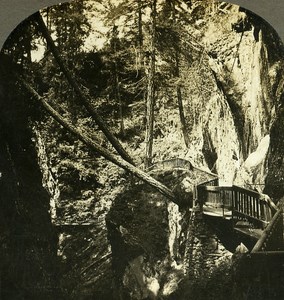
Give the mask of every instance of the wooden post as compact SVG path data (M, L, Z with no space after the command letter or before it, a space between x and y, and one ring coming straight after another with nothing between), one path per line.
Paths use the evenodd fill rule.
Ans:
M253 206L253 217L256 217L256 201L255 197L252 198Z
M251 196L249 196L250 208L250 215L253 216L253 197Z
M203 186L197 186L197 200L201 214L203 212L204 196L204 190Z
M249 201L247 193L245 196L246 206L246 212L249 216L250 215L249 210Z
M260 199L258 197L257 202L257 219L261 218L260 217L259 210L260 206L259 208Z

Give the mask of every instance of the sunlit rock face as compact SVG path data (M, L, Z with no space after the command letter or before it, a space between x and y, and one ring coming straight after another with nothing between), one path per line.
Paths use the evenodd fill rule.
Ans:
M211 145L211 156L214 151L217 158L214 167L222 182L232 184L237 175L238 183L247 184L257 183L264 184L267 171L266 156L269 143L268 135L272 124L276 116L275 112L281 96L281 74L283 74L283 66L282 61L283 57L282 46L276 33L260 18L249 13L243 13L237 6L233 6L216 22L209 22L204 32L202 41L206 48L208 55L208 63L215 79L215 93L208 101L208 109L203 111L205 117L202 122L203 142ZM246 180L240 181L241 173L249 162L243 163L248 159L249 155L255 151L260 154L262 162L257 164L258 168L250 169L251 175L245 174ZM266 144L263 150L262 144Z
M282 46L276 33L260 18L250 13L242 11L239 7L231 5L227 7L226 12L214 15L210 18L200 16L193 26L188 26L188 32L200 43L195 45L199 50L198 59L190 63L185 58L181 58L180 74L182 85L182 93L184 109L190 143L185 147L179 119L178 109L173 109L168 103L173 101L174 90L160 90L158 94L159 100L157 104L159 112L156 116L156 122L160 132L154 140L154 159L159 160L174 156L184 157L192 161L195 165L206 168L218 174L221 184L232 184L241 171L244 162L250 154L256 151L263 138L269 134L281 96L281 80L283 71L282 54ZM259 183L264 184L267 167L263 157L263 167L256 171ZM248 181L249 185L253 183L253 179Z

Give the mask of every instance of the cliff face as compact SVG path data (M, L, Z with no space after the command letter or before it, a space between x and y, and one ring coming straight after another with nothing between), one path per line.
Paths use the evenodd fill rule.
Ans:
M207 84L203 89L209 88L213 91L206 98L207 105L198 113L201 115L199 123L199 139L204 141L199 147L203 147L203 153L205 157L210 155L216 159L215 166L211 163L220 177L221 181L254 187L261 190L263 189L267 172L267 159L270 129L277 114L276 111L281 99L281 89L283 69L283 47L276 33L260 18L248 12L243 12L233 5L226 13L213 17L210 22L199 30L202 34L202 44L206 52L204 59L208 71L203 73L204 77L208 77ZM255 187L252 183L261 184ZM254 151L255 155L250 156Z
M279 200L283 198L284 190L283 186L284 186L283 161L283 110L284 109L280 108L277 114L277 116L273 123L271 131L271 140L270 144L268 162L267 160L268 165L268 169L267 173L266 182L265 192L275 199Z
M190 50L181 58L180 67L180 78L183 103L187 128L190 141L188 148L184 144L177 105L174 104L175 98L174 90L166 87L159 90L158 112L156 115L157 133L154 143L154 152L155 160L176 156L184 157L192 161L197 165L207 168L217 173L224 184L238 183L263 190L267 171L267 155L270 131L281 96L281 78L283 71L283 56L282 45L276 33L263 20L256 16L242 11L236 6L229 6L225 11L214 14L208 19L201 17L195 22L194 27L188 26L188 37L183 40L184 46L190 48L190 42L195 41L194 48ZM259 158L255 160L251 157L249 162L245 163L250 154L254 153L260 144L262 145L256 154ZM192 52L199 58L192 62L186 58L187 54ZM135 153L139 158L144 148L142 143ZM164 143L170 146L163 147ZM252 183L261 184L257 186Z

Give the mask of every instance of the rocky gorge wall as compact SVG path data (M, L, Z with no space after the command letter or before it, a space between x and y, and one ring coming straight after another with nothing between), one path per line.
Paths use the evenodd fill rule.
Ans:
M236 5L219 5L226 8L208 15L202 14L196 19L194 24L188 27L188 36L184 37L183 44L188 53L181 57L180 70L180 77L183 103L187 128L190 141L188 148L184 144L177 107L168 105L169 101L173 101L173 91L169 89L159 91L159 100L157 104L159 112L156 116L156 121L159 125L161 132L154 140L155 160L166 159L175 155L191 160L197 165L213 171L218 174L223 185L233 183L263 190L267 171L267 164L270 130L276 116L281 97L283 66L283 46L276 33L265 21L249 12L245 12ZM194 52L197 60L189 61L186 55ZM165 149L161 146L163 142L172 145ZM245 162L252 153L249 162ZM140 151L144 149L142 144Z
M37 153L33 138L32 130L29 125L27 107L23 98L15 95L15 86L9 80L9 75L2 64L0 74L1 79L0 92L1 119L0 124L0 182L1 190L0 197L1 225L0 238L1 242L0 251L1 256L0 271L0 299L59 299L61 295L58 279L59 270L57 263L57 235L51 223L49 196L41 182L42 175L37 160Z
M228 142L234 138L239 142L237 152L231 151L231 155L220 156L220 160L236 160L235 170L225 167L219 168L222 174L231 170L234 174L233 178L235 183L241 185L246 185L251 188L256 188L260 191L264 189L265 180L268 170L267 161L268 157L269 139L270 130L277 115L277 110L281 97L280 90L283 73L283 46L277 35L265 21L249 12L244 11L233 6L224 18L227 22L222 26L218 23L211 22L205 34L203 40L208 50L210 66L216 75L216 82L221 90L230 112L234 123L235 131L230 130L220 139L211 138L215 144L218 140L226 148L231 148ZM225 121L226 127L229 122Z

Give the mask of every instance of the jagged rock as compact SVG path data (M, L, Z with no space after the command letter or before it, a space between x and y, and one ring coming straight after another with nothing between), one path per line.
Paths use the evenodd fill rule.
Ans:
M241 254L249 252L248 248L242 243L236 248L235 253L240 253Z

